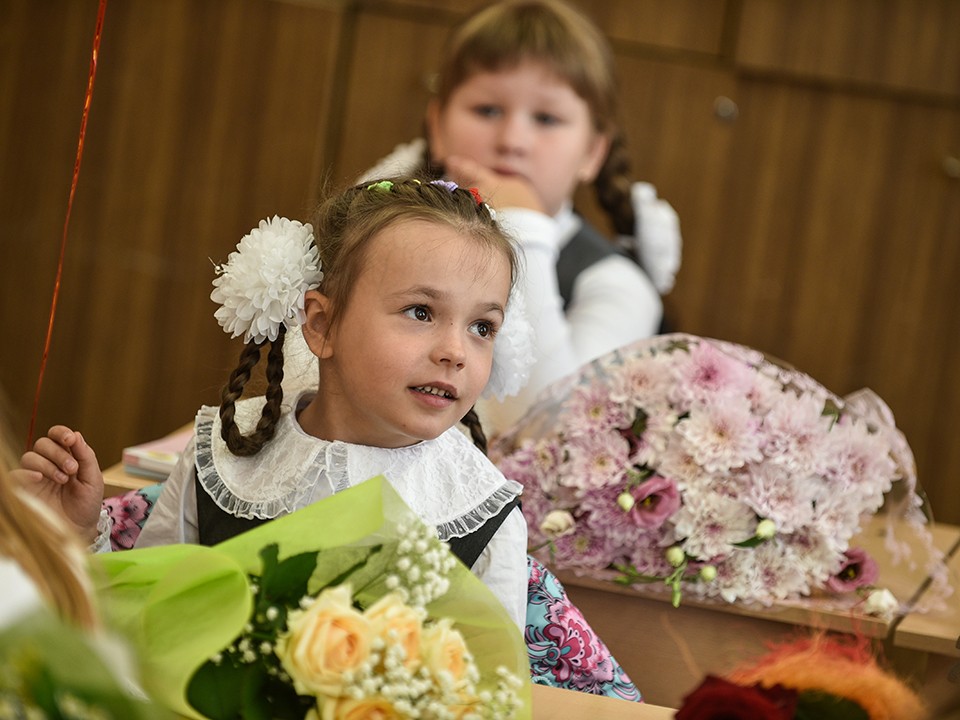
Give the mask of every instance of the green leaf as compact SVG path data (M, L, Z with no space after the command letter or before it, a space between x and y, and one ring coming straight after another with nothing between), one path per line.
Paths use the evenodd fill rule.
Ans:
M851 700L817 690L807 690L799 693L798 702L794 716L795 720L869 720L869 716L862 706Z
M248 677L256 672L252 666L235 664L226 657L223 662L217 665L209 661L199 668L192 678L187 689L187 699L192 707L211 720L234 720L240 717L243 699L242 688L249 682Z
M307 594L309 581L316 568L318 552L306 552L288 557L269 570L265 568L261 580L261 592L263 596L269 598L275 602L296 607L299 600Z
M645 467L636 466L627 469L626 473L628 481L628 488L639 486L654 475L654 471L652 469Z
M331 581L331 585L335 586L341 584L360 570L376 555L382 550L383 545L379 544L371 547L364 557L351 566L346 569Z
M768 538L760 538L755 536L746 540L736 543L732 543L733 546L743 548L752 548L767 542Z

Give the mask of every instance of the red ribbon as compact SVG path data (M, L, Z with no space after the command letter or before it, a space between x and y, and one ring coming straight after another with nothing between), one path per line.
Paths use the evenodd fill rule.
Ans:
M91 105L104 17L107 0L100 0L99 5L89 72L79 136L76 156L63 231L47 331L27 440L27 450L31 450L43 379L50 348L54 321L61 282L64 261L68 227L79 176L88 117Z

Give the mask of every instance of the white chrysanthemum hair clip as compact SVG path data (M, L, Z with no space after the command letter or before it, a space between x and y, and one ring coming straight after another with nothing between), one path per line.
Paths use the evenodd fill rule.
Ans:
M233 337L244 336L244 342L276 341L281 325L288 329L300 326L304 321L304 293L319 286L323 276L317 248L314 243L312 226L277 216L270 219L260 221L259 226L243 237L224 265L215 265L217 276L213 281L214 289L209 297L222 306L214 313L218 323Z
M525 299L519 284L515 284L511 291L505 311L504 321L494 341L493 361L489 380L482 397L488 398L495 397L501 401L506 397L518 394L529 379L530 370L534 361L534 330L527 317L525 307Z

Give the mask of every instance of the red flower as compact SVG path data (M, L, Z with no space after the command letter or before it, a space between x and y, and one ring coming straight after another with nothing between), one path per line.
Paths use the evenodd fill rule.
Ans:
M760 685L746 686L738 685L716 676L708 675L700 685L683 699L683 703L675 715L675 720L793 720L797 703L797 692L778 685L766 689Z

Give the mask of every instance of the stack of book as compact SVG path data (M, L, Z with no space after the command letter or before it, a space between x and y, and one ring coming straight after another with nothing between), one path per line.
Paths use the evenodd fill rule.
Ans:
M161 438L125 448L122 454L122 463L125 471L129 474L156 480L165 480L172 471L184 449L193 435L193 425L192 424Z

